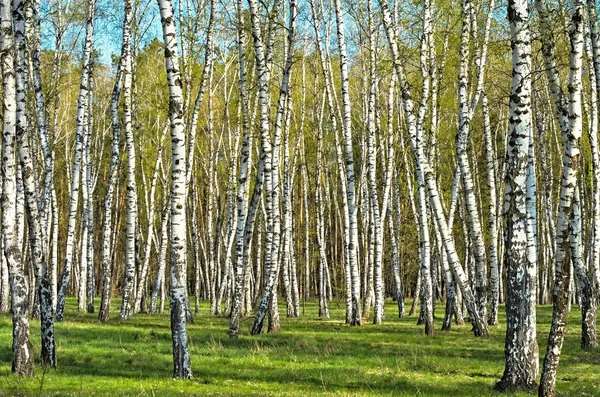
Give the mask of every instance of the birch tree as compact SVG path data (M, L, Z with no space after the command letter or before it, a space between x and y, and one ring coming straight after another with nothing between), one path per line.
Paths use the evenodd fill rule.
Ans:
M553 310L552 323L548 339L539 391L539 396L554 396L556 392L556 376L565 333L568 301L570 297L569 287L571 280L571 267L570 254L567 248L572 230L572 218L574 197L577 184L577 177L581 162L580 143L582 132L582 108L581 99L582 83L584 3L580 0L574 0L569 36L570 42L570 64L568 105L566 107L559 87L558 78L554 64L552 44L548 35L544 37L543 49L546 63L548 76L558 109L563 139L563 151L562 156L563 166L561 180L560 199L555 246L555 276L553 298ZM541 16L546 9L544 4L539 0L537 6Z
M535 297L535 257L528 243L532 237L527 225L527 211L528 151L532 125L531 88L531 39L529 29L529 14L527 0L511 0L508 4L508 15L511 35L512 63L513 67L511 91L508 146L507 146L504 200L504 210L506 222L504 261L506 265L507 296L506 301L507 327L505 349L505 368L503 376L496 386L497 390L530 390L534 388L539 369L538 364L538 348L536 336Z
M248 254L246 250L245 228L248 212L248 193L249 187L248 176L251 160L250 150L252 145L249 114L243 109L248 109L247 74L246 75L245 36L242 0L236 0L236 17L239 81L239 95L242 108L241 115L242 140L241 149L241 156L238 177L236 200L237 221L236 228L234 278L234 287L230 326L228 333L230 337L237 337L239 333L239 324L245 292L247 270L246 266Z
M287 55L281 83L276 115L273 131L273 145L270 144L270 134L268 110L268 97L266 75L263 76L266 67L260 35L260 28L255 0L249 0L252 28L259 81L259 99L260 109L261 143L263 154L272 158L265 160L265 208L267 212L267 229L265 249L267 250L265 258L265 287L263 297L255 318L251 333L254 335L260 333L267 308L273 305L272 300L276 298L273 289L279 273L280 219L279 186L279 164L280 142L284 119L284 111L287 104L295 40L294 32L297 14L297 9L295 0L290 0L287 45ZM278 332L279 324L270 325L273 331ZM272 226L269 231L269 222Z
M79 192L81 184L81 160L83 148L84 135L86 132L86 108L88 100L89 90L89 70L91 66L92 47L94 28L95 0L87 0L87 9L86 32L83 54L82 68L80 88L77 105L78 106L76 125L75 153L73 157L73 164L71 177L69 207L67 234L66 251L60 288L58 292L58 296L56 314L56 321L62 321L64 318L64 309L67 290L69 283L75 245L78 206L79 204Z
M380 5L383 15L383 20L392 56L395 71L397 75L399 87L402 94L404 113L413 152L417 161L417 169L423 173L428 192L433 215L442 235L443 245L449 260L449 264L455 273L457 283L462 292L463 297L472 321L475 335L484 336L488 334L487 324L478 312L475 297L468 283L466 275L459 261L455 246L453 237L448 228L441 204L436 180L423 151L422 145L417 145L417 126L412 97L404 69L399 56L396 34L392 27L391 17L387 4L380 1Z
M15 35L15 48L16 52L15 63L16 91L16 136L24 189L25 206L26 206L30 254L36 279L33 293L40 307L41 335L41 358L42 364L56 367L53 314L51 304L51 296L46 257L46 243L43 233L39 210L40 201L34 175L34 167L29 144L30 140L26 107L26 95L28 87L28 72L26 50L26 24L31 24L31 9L25 10L27 6L23 0L13 1L13 15Z
M360 294L360 278L357 255L358 241L357 212L354 163L352 137L351 110L346 43L345 36L345 31L340 0L334 0L338 43L341 81L342 109L342 121L343 141L346 177L346 200L348 204L348 218L349 222L347 247L346 252L348 256L349 278L349 282L351 294L351 306L352 308L350 325L361 325Z
M167 73L170 99L169 114L171 129L172 155L171 189L170 196L170 267L170 307L174 365L173 378L192 379L190 356L188 348L186 306L186 243L187 239L186 226L186 173L185 128L183 116L183 102L181 78L179 69L178 46L172 5L170 0L157 0L160 11L165 49L165 65Z
M4 254L7 262L11 287L12 333L12 371L17 374L30 377L34 375L33 347L30 338L29 313L27 299L29 288L26 281L20 247L17 244L16 217L16 151L17 91L15 76L15 43L13 35L13 19L11 15L11 0L0 0L0 58L2 70L3 98L2 173L2 230ZM23 2L17 5L22 13Z
M127 319L131 317L133 313L133 301L135 298L135 283L134 279L136 266L136 230L138 219L138 212L136 176L136 153L132 120L132 52L130 40L124 40L122 50L123 61L121 65L122 69L123 123L127 153L126 202L126 234L125 257L125 272L123 286L123 297L119 319ZM130 2L124 6L131 6ZM153 227L149 223L149 228ZM138 283L143 282L138 279Z
M123 64L126 59L126 43L130 42L131 28L133 16L133 9L130 0L125 0L124 7L123 40L120 58L116 73L114 86L111 99L111 121L113 137L112 138L111 160L109 172L109 176L104 204L104 214L102 228L102 250L101 254L102 272L102 291L100 308L99 313L99 320L103 322L107 322L109 318L110 305L112 292L111 290L112 278L112 231L113 227L112 222L113 203L115 194L116 186L118 182L118 173L120 166L120 146L121 126L119 114L119 102L122 84L122 76Z

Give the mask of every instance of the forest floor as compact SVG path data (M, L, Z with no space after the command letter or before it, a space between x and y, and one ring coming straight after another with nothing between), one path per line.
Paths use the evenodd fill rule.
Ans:
M190 341L193 381L172 380L171 334L168 314L156 315L139 314L129 321L118 321L119 300L114 299L110 323L102 324L97 321L97 314L77 313L75 298L67 299L66 322L56 324L58 370L45 371L38 365L33 379L20 378L11 373L11 320L9 315L0 315L0 396L207 396L281 395L300 396L325 395L364 396L502 396L492 389L504 370L504 307L501 311L500 326L491 327L489 338L474 338L467 324L447 332L439 331L443 306L437 305L436 336L425 338L422 326L416 326L416 317L397 318L395 302L386 302L387 317L380 327L370 324L359 327L345 326L343 302L330 302L331 320L319 320L315 304L307 304L300 319L287 319L282 305L281 333L249 336L252 318L242 320L242 336L231 340L226 333L229 324L227 318L207 315L207 302L201 308L201 313L188 328ZM585 352L580 349L580 313L573 305L560 364L557 385L560 396L600 396L600 349ZM539 306L538 311L538 341L540 345L540 366L543 359L552 311L551 306ZM40 349L38 320L32 320L32 340L37 358Z

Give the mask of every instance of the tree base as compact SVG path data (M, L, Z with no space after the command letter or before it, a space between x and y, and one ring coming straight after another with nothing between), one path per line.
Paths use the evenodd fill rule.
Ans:
M539 386L535 382L529 383L522 381L513 382L503 379L495 384L494 390L501 392L515 392L520 391L530 393L532 394L537 392Z

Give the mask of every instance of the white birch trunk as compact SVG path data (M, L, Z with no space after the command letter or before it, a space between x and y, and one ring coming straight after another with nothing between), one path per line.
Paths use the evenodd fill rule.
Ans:
M148 274L149 264L153 239L154 241L154 227L156 186L158 178L158 171L161 165L162 159L162 153L164 146L164 139L167 131L167 127L165 127L158 142L157 155L155 162L153 175L152 177L149 196L150 200L148 208L148 227L143 261L135 296L133 312L136 313L140 312L143 297L145 296L146 280Z
M17 246L16 213L16 122L17 116L16 101L17 97L15 77L14 48L13 29L11 11L11 2L7 0L0 0L0 59L2 70L3 97L2 170L2 231L4 254L7 261L11 287L12 331L12 371L19 375L30 377L34 375L34 364L33 349L30 339L30 331L27 299L28 291L21 254L21 249Z
M164 310L165 284L165 280L166 258L168 242L168 234L170 215L168 206L165 206L161 221L161 229L158 265L156 277L151 297L150 313L155 314L157 313L157 302L160 292L160 305L158 311L162 314Z
M581 200L578 186L575 191L573 206L573 211L571 217L572 227L569 244L571 259L573 265L574 277L581 314L582 319L581 324L582 328L581 343L582 349L592 349L598 347L596 323L596 316L597 306L596 297L593 292L593 280L589 275L583 259L583 238Z
M112 211L115 192L118 182L118 173L120 166L120 143L121 127L119 115L119 99L121 91L122 76L123 64L126 58L126 43L130 41L132 18L133 20L133 9L130 1L126 0L124 10L123 35L123 41L120 60L117 69L111 101L111 117L113 137L112 139L111 162L106 194L104 202L104 213L102 229L102 251L101 255L102 269L102 293L99 314L99 321L103 322L107 322L109 318L110 306L112 294L111 288L112 280L112 253L114 245L112 241L113 234L112 231Z
M187 333L186 274L186 242L187 238L186 227L186 168L185 127L183 117L183 99L179 66L176 31L173 16L173 8L170 0L157 0L160 11L165 47L165 64L168 81L170 98L169 115L171 126L172 158L172 176L170 199L171 204L170 257L171 272L170 283L170 304L174 367L173 378L191 379L192 375Z
M127 155L126 198L126 232L125 255L125 271L123 283L123 296L119 319L129 319L133 314L132 300L134 299L135 287L136 251L136 231L138 219L138 203L136 177L136 153L132 120L132 51L131 40L123 42L122 54L123 60L122 64L123 82L122 92L123 98L123 124L126 146ZM137 283L141 283L140 279Z
M86 36L83 54L83 61L76 124L76 133L75 152L71 177L69 208L66 249L63 271L60 288L58 295L56 314L56 321L62 321L64 318L64 310L65 302L73 260L73 253L75 246L75 237L79 199L79 195L81 175L81 160L83 148L84 135L86 132L86 122L85 117L89 92L89 70L91 66L92 46L94 26L95 4L95 0L88 0L87 4L88 8L87 13Z
M591 248L592 254L591 263L593 280L596 297L600 289L600 157L598 145L598 133L600 122L600 26L597 13L595 0L588 0L587 4L589 29L590 33L590 49L593 68L590 72L591 96L590 100L591 112L591 120L588 131L592 153L593 179L593 223L594 237Z
M513 75L511 90L509 129L504 199L504 211L506 215L505 246L504 262L506 266L507 295L506 300L507 328L505 344L505 369L502 379L496 385L496 390L529 390L535 387L535 381L538 375L538 348L536 336L535 305L536 264L529 246L530 234L527 211L528 169L528 154L532 125L531 86L531 47L527 1L523 0L515 0L508 3L508 13L511 36Z
M250 150L252 145L249 116L245 51L245 36L242 0L236 0L238 58L239 72L239 93L242 109L241 113L242 121L242 137L241 156L237 188L236 203L237 220L236 227L236 238L235 242L236 250L234 270L234 290L232 300L232 305L230 327L228 331L229 336L236 338L239 334L239 323L244 299L246 295L245 290L247 275L247 260L248 254L245 250L247 246L245 232L245 228L248 212L248 193L249 187L248 176L251 160Z
M567 248L572 228L571 220L577 177L581 162L579 142L582 134L582 112L581 103L583 48L583 16L584 8L583 1L575 0L573 6L573 11L569 36L571 45L568 106L566 106L560 88L560 84L553 54L553 44L547 30L548 12L545 5L540 1L536 2L542 27L543 41L543 50L550 87L557 106L563 139L563 167L561 179L560 199L555 248L555 276L553 298L553 316L539 390L539 396L555 396L556 376L565 332L567 311L570 298L571 271L572 265Z
M294 36L297 13L295 0L290 1L289 19L287 45L287 55L281 83L273 134L273 144L271 149L268 101L268 81L265 81L265 61L269 60L269 52L267 51L267 59L263 57L262 43L260 39L260 28L255 0L249 0L255 51L259 81L259 96L262 152L269 158L265 158L265 208L267 212L267 231L265 243L266 254L265 259L265 291L254 322L251 333L255 335L260 333L267 308L270 307L270 332L279 332L278 315L276 305L272 301L276 301L276 296L273 291L279 272L280 220L279 185L279 162L280 140L284 119L283 115L287 102L294 50L295 36ZM269 222L272 226L269 231Z
M385 28L393 58L399 85L403 97L405 120L411 139L411 145L417 159L417 167L421 169L426 182L433 216L440 229L445 251L449 258L450 265L455 273L457 283L461 290L474 327L475 335L484 336L488 334L487 325L477 310L475 297L468 284L466 276L462 268L455 248L453 236L448 229L441 204L436 181L421 147L416 141L416 124L412 99L409 88L399 56L395 33L392 28L389 9L386 4L380 2Z
M342 120L343 142L345 159L346 183L346 199L348 207L348 218L349 222L348 233L348 248L347 250L350 279L351 301L352 309L350 325L361 325L360 300L360 275L357 256L358 242L357 211L352 136L351 111L347 57L346 45L343 19L340 0L334 0L336 19L337 34L340 57L341 90L342 98L343 115Z

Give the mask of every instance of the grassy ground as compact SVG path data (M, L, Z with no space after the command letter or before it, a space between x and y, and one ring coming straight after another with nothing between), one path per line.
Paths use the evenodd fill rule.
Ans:
M394 314L394 302L387 302L388 317L382 326L348 327L343 322L343 306L335 302L331 304L331 320L318 320L315 305L306 305L304 316L298 319L282 318L281 333L277 335L266 334L256 337L248 335L252 319L242 320L243 335L237 341L227 338L228 319L197 315L195 324L188 327L194 377L192 381L173 380L169 316L138 315L131 321L112 320L107 324L98 324L97 315L77 314L75 300L67 300L66 322L56 324L58 369L45 371L38 366L35 379L24 379L13 375L10 370L11 348L11 322L9 316L0 316L0 395L45 396L75 396L276 395L435 396L501 396L492 389L502 375L505 326L492 327L489 338L474 338L468 326L456 327L450 332L438 331L434 337L425 337L415 318L398 319ZM559 370L558 389L561 396L600 396L600 351L582 351L579 347L579 311L573 306ZM540 355L543 360L552 307L544 305L538 309ZM39 324L36 319L31 325L35 354L39 354ZM118 302L114 302L112 317L117 318ZM439 329L442 321L438 318L435 325ZM438 306L438 313L443 313L443 308ZM208 311L203 305L203 315Z

